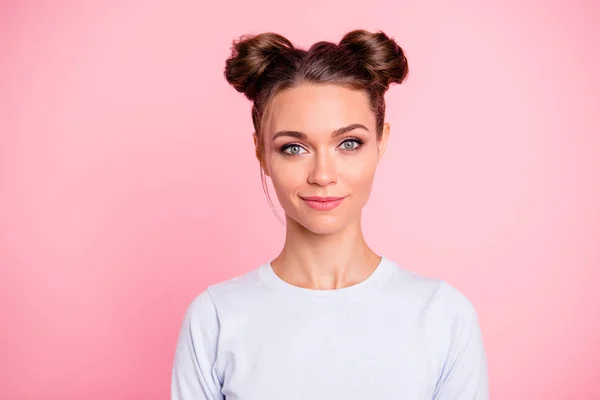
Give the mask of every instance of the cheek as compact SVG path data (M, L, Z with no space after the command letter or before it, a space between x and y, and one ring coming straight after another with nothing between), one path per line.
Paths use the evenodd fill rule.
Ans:
M299 162L291 162L280 157L274 157L269 160L269 170L271 174L270 177L276 192L280 195L297 190L302 184L306 182L306 172L304 166Z
M345 184L359 196L362 192L368 192L372 184L377 164L377 159L369 155L369 156L359 158L361 159L349 160L340 170L340 175L341 181Z

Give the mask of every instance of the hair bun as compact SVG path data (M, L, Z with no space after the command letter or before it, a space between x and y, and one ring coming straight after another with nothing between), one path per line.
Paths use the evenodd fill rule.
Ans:
M408 73L408 63L402 48L391 38L384 33L380 31L373 33L363 30L355 30L346 34L339 43L340 46L346 46L363 63L364 67L376 84L380 85L384 91L388 89L391 83L401 83L406 77Z
M245 94L248 99L253 101L259 92L259 85L261 78L271 63L286 50L294 48L293 44L287 39L281 35L274 33L269 32L256 35L249 35L243 36L238 40L233 43L231 55L226 61L226 66L224 74L227 81L238 91Z

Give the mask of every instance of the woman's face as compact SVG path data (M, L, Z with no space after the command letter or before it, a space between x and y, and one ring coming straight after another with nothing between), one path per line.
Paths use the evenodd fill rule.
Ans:
M377 164L385 149L390 126L385 123L382 137L377 141L375 116L370 108L367 94L336 85L310 85L306 84L280 92L273 99L263 124L264 144L263 160L266 174L270 176L279 201L287 216L308 230L318 234L332 234L360 220L361 211L369 197Z

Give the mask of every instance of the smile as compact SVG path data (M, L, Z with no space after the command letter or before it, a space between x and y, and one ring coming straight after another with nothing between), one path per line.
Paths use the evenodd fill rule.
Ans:
M334 209L340 205L347 196L343 197L301 197L308 206L316 210L326 211Z

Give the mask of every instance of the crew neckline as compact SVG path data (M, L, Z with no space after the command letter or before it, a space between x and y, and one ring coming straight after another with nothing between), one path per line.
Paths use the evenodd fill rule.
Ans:
M271 264L272 260L260 266L259 271L260 279L269 286L282 291L295 295L314 297L344 297L350 295L354 295L383 283L390 277L393 270L393 264L385 256L381 256L381 259L374 271L365 279L353 285L337 289L314 289L306 288L294 285L284 280L276 274Z

